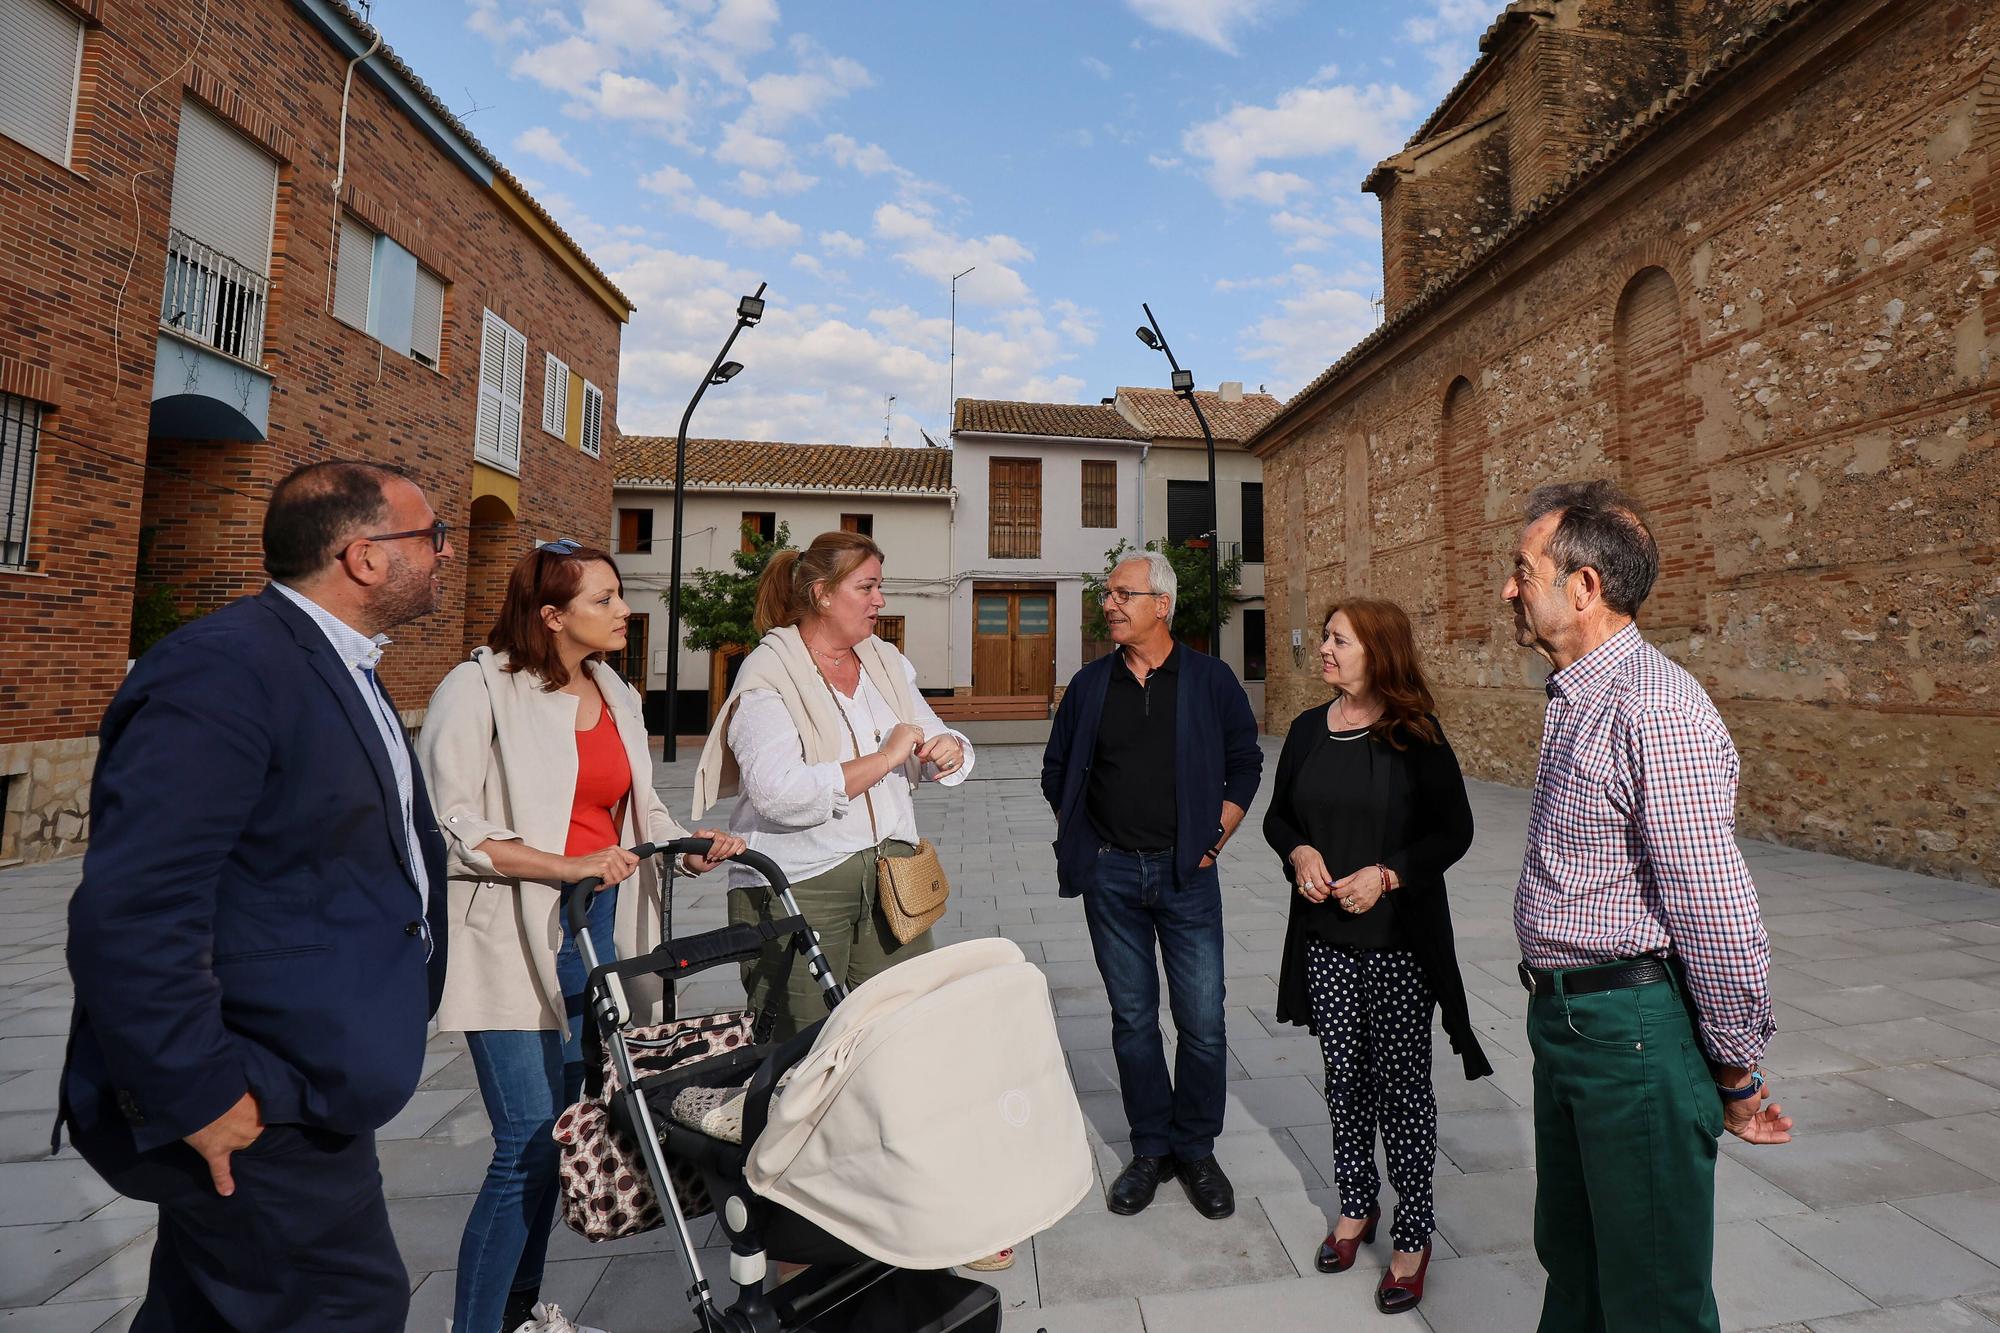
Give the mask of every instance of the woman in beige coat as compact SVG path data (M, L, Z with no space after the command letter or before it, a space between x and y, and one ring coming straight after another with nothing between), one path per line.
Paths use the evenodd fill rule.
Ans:
M494 1156L463 1233L457 1265L454 1327L464 1333L573 1329L554 1307L535 1308L557 1191L557 1149L550 1136L555 1118L579 1093L582 967L561 906L560 886L595 875L604 882L589 915L592 938L603 955L634 956L660 943L662 886L652 866L624 850L629 845L686 836L656 796L638 697L601 659L624 645L629 614L615 564L606 552L565 541L537 548L516 565L489 644L447 675L432 698L417 750L449 849L450 954L438 1025L465 1034L494 1135ZM716 841L709 858L683 857L681 871L698 876L745 845L740 838L701 829ZM627 988L642 1017L660 997Z

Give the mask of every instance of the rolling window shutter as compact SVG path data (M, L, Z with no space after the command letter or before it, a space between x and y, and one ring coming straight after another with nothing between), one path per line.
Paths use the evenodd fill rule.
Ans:
M1170 480L1168 484L1168 541L1173 544L1180 544L1204 534L1208 529L1208 490L1205 482Z
M412 330L412 354L433 368L440 364L444 287L442 279L420 267L416 276Z
M375 240L374 233L343 212L340 221L338 259L336 268L333 312L338 318L357 328L367 329Z
M47 0L0 0L0 134L13 139L41 155L64 165L69 165L84 24Z
M581 448L583 452L592 457L600 457L601 450L603 396L601 391L590 382L584 381L584 409Z
M191 100L183 100L171 205L172 226L259 274L268 276L277 175L276 162L218 117Z
M545 361L542 422L544 432L560 437L564 435L567 416L570 377L567 365L552 354L547 354Z

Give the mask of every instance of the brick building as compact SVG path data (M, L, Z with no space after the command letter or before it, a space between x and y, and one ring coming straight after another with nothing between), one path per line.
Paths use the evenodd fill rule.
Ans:
M2000 881L2000 672L2000 451L1995 442L2000 222L2000 5L1988 0L1520 0L1487 31L1478 60L1410 142L1367 178L1383 217L1386 322L1298 395L1256 441L1268 486L1271 729L1324 695L1309 652L1330 599L1364 592L1396 598L1415 613L1453 739L1470 773L1522 785L1532 779L1543 699L1541 660L1516 647L1499 593L1524 493L1546 480L1617 476L1654 512L1664 570L1641 627L1714 695L1744 756L1740 822L1745 833L1974 880Z
M295 464L335 455L394 461L411 469L453 532L445 609L404 631L386 661L387 683L407 710L419 710L436 680L489 626L506 566L538 537L602 534L611 508L611 474L597 454L612 425L625 297L343 0L200 0L192 7L149 0L0 0L0 805L6 813L0 860L57 856L85 837L94 729L134 650L166 626L260 587L258 524L270 485Z

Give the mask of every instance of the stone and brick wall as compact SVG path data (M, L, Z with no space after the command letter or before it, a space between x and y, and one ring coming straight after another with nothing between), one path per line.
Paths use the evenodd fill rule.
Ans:
M608 467L540 429L543 355L551 350L604 391L605 437L613 435L621 318L579 275L577 254L535 232L492 186L459 167L364 70L356 74L348 120L344 206L412 253L446 282L442 357L434 370L333 317L328 300L335 207L333 187L346 57L287 0L251 0L216 8L195 50L184 6L141 0L76 9L90 18L70 168L0 139L0 390L34 398L44 409L27 572L0 571L0 776L7 776L15 855L35 859L72 849L89 802L74 770L87 766L98 718L125 673L142 525L149 532L147 582L170 589L182 614L200 613L262 586L258 531L270 485L298 463L334 456L394 461L413 471L458 546L442 611L400 631L385 661L385 681L405 710L421 709L436 680L490 624L498 593L490 574L468 600L466 565L502 563L537 538L609 539L611 480ZM254 443L149 439L149 413L182 95L193 96L279 159L279 189L262 366L272 375L269 439ZM528 339L519 494L501 507L507 520L472 532L473 448L482 311L491 308Z
M1311 643L1329 601L1362 592L1396 598L1413 612L1453 741L1470 774L1523 785L1533 778L1546 666L1515 644L1500 592L1526 491L1548 480L1617 477L1651 509L1663 548L1664 574L1641 628L1704 683L1729 722L1744 760L1739 822L1747 834L1972 880L2000 880L2000 436L1995 435L2000 329L2000 4L1822 0L1774 27L1756 51L1473 268L1471 279L1379 336L1292 406L1256 444L1265 459L1270 653L1268 730L1326 697L1310 655L1287 652L1294 627ZM1688 43L1720 49L1712 5L1686 5ZM1745 2L1727 7L1745 23L1789 7Z

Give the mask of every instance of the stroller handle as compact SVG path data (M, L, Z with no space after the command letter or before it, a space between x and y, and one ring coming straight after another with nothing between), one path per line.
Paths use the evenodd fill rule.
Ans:
M712 839L689 836L657 844L649 842L638 844L628 850L642 861L656 855L674 856L683 854L705 856L712 846ZM572 887L568 905L568 920L572 933L580 933L587 929L589 908L592 896L602 884L602 877L591 876L576 882ZM776 863L762 853L747 848L727 860L745 865L760 874L775 888L785 888L788 884L784 873Z

